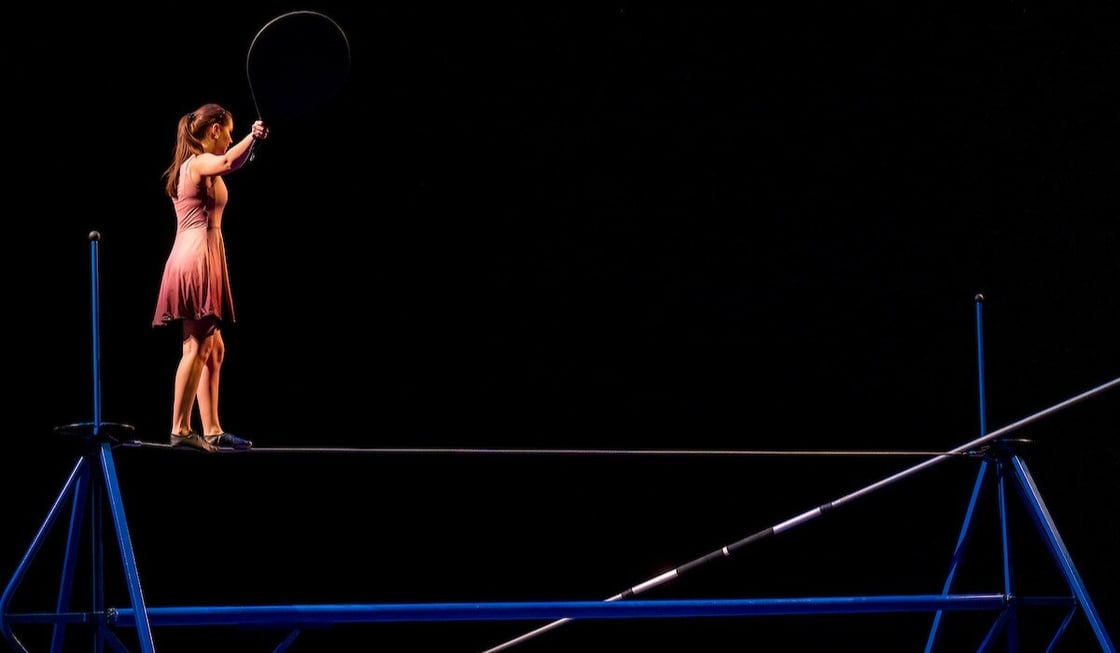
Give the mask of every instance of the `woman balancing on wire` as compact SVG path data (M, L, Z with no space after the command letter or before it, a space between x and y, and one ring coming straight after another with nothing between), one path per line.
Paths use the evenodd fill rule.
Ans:
M234 124L232 115L218 104L209 103L179 119L173 160L163 175L166 179L166 191L172 200L177 220L176 236L164 268L153 321L155 327L181 323L182 353L175 375L170 444L175 447L190 447L213 453L220 448L250 449L252 442L224 431L219 418L219 382L225 347L221 332L222 325L236 322L221 226L228 195L223 176L242 167L249 160L255 141L267 138L268 130L261 120L254 122L250 133L234 144L232 135ZM196 403L203 431L197 432L190 426Z

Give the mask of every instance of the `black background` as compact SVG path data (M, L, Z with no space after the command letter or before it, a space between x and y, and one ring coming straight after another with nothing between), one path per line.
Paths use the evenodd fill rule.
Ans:
M175 219L159 176L169 161L177 118L209 100L228 107L242 135L259 112L273 132L250 166L232 175L224 227L239 323L226 331L223 425L263 447L385 447L939 451L955 447L1116 379L1119 367L1118 14L1108 3L1008 2L959 11L914 6L742 8L660 5L411 8L299 5L20 8L6 39L8 431L2 461L4 578L17 567L77 457L76 444L52 429L94 419L94 370L100 371L100 419L134 426L139 440L166 441L178 334L149 326ZM270 454L212 457L116 448L116 464L146 597L150 606L604 599L676 566L888 477L926 458L893 456L554 456ZM643 595L647 599L940 593L979 464L955 458ZM1113 640L1120 634L1117 395L1112 389L1025 425L1021 452ZM922 650L930 614L573 622L512 650ZM337 92L299 76L287 102L246 78L248 47L263 24L291 9L324 11L346 31L352 60ZM349 625L303 633L292 650L485 650L539 623ZM990 485L955 590L1001 592L1000 551ZM286 632L231 629L156 629L158 650L271 650ZM1063 593L1054 565L1010 495L1021 590ZM13 607L49 606L58 570L56 544L40 554ZM974 651L992 615L950 614L947 646ZM1045 611L1024 619L1028 650L1041 650L1060 617ZM1084 615L1078 615L1060 650L1097 650ZM93 255L98 258L100 331L92 331ZM110 592L122 605L114 548L109 546ZM309 67L337 64L304 42ZM92 366L93 332L100 337L101 365ZM308 34L333 37L308 15ZM43 650L38 631L20 635Z

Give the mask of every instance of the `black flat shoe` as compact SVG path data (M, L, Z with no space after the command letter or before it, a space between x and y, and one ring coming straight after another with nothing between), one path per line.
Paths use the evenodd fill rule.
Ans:
M174 448L190 448L195 449L209 453L216 451L215 446L198 433L193 431L185 435L180 435L173 433L170 434L170 445Z
M237 450L247 450L253 447L252 441L237 436L226 432L218 434L202 436L205 442L213 446L221 448L231 448Z

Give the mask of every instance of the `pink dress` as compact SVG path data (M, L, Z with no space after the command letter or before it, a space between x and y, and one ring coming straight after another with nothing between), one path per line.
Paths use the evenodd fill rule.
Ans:
M204 178L202 185L192 183L188 169L193 156L181 165L178 186L178 197L173 203L177 219L177 230L171 251L166 261L154 313L153 326L162 326L181 319L201 319L210 315L231 324L235 318L224 243L221 228L221 218L227 199L226 185L220 176L211 177L212 185L208 194Z

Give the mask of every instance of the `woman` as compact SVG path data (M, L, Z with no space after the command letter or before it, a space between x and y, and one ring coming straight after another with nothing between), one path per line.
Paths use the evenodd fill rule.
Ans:
M172 200L177 219L175 240L166 262L157 299L153 326L165 326L180 321L182 332L182 354L175 376L170 442L175 447L183 446L213 452L221 448L248 449L253 445L250 441L223 431L218 414L220 369L226 352L220 329L223 324L236 322L221 226L228 195L223 175L241 168L250 158L254 143L268 136L267 127L259 120L254 123L249 134L233 144L233 117L220 104L206 104L179 119L173 160L163 175L166 179L166 191ZM191 429L191 420L196 401L202 425L201 433Z

